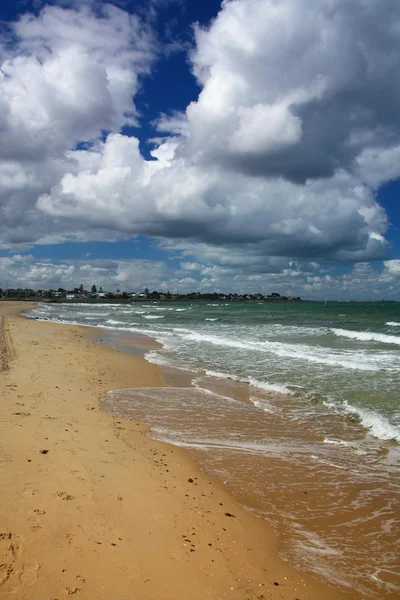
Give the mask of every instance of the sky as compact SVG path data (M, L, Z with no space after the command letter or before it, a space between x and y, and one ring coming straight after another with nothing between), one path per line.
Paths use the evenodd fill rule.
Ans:
M118 0L109 3L90 0L3 0L0 7L0 287L48 289L100 286L107 290L140 291L145 288L177 292L280 293L310 299L400 299L400 79L397 71L400 52L400 1L392 0Z

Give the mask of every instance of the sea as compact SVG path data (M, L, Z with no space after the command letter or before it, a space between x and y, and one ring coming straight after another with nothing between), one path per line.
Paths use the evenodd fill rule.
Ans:
M108 332L102 339L125 350L142 351L148 360L162 366L165 387L111 390L103 402L106 410L148 424L153 438L185 448L205 470L219 477L246 508L267 522L277 531L279 555L291 564L331 584L352 598L400 598L400 302L257 302L157 301L126 304L42 304L28 315L33 318L88 326ZM134 344L139 337L150 343Z

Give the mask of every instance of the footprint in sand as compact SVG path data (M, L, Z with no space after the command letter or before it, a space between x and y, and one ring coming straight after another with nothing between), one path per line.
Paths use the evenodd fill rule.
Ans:
M1 563L0 566L0 586L4 584L9 578L12 574L13 573L13 569L11 565L6 563Z
M57 493L56 491L56 496L62 499L68 501L76 499L74 498L76 497L63 491L58 491Z
M43 528L40 521L39 515L41 515L45 514L45 511L42 511L38 509L35 509L34 512L35 514L29 517L28 520L30 523L30 530L33 532L38 532L42 530L43 530Z
M69 596L77 594L82 590L78 587L72 588L67 587L65 590L66 595Z
M33 488L32 488L29 486L28 486L23 489L21 496L33 496L40 490Z
M0 586L6 583L6 582L14 572L14 568L13 565L17 559L21 546L19 538L10 532L0 532Z
M30 586L32 585L37 581L38 577L38 572L40 568L40 564L36 563L34 566L27 569L26 570L23 566L23 571L19 576L20 581L26 586Z

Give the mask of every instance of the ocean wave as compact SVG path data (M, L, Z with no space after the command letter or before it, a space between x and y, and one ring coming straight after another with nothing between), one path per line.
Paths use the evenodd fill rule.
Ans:
M376 341L382 343L400 345L400 337L391 335L376 333L372 332L354 331L350 330L342 329L331 328L331 332L338 336L356 340L361 341Z
M165 315L147 315L143 317L146 319L164 319L165 317Z
M181 328L174 328L174 332L179 334L184 339L196 342L210 343L216 346L261 352L266 353L270 353L283 358L292 358L318 364L328 365L341 368L366 371L378 371L383 369L398 370L392 366L393 361L390 359L390 364L386 364L383 357L371 357L361 352L345 352L329 351L325 348L308 346L303 344L287 344L279 342L272 342L266 341L262 342L244 341L221 337L209 334L204 334Z
M206 437L197 439L186 439L182 434L182 432L171 429L171 430L156 426L152 426L150 430L150 437L180 447L204 450L220 450L244 453L271 457L274 456L282 458L282 456L291 452L295 446L295 442L290 446L283 443L278 444L274 443L261 443L246 441L209 438Z
M117 309L122 306L126 306L126 303L96 303L84 302L84 306L87 307L95 307L93 308L101 307L109 309ZM77 306L82 306L83 303L76 303L62 305L72 310L75 310Z
M237 376L222 372L210 370L205 370L206 374L210 376L222 379L226 379L248 384L254 387L270 392L276 392L280 394L288 395L292 395L293 393L289 388L282 384L266 382L263 382L251 377L246 378Z
M147 361L162 367L171 367L175 366L173 362L167 358L161 353L157 350L152 350L145 353L144 357Z
M370 434L379 439L384 440L392 440L400 442L400 428L394 425L383 415L373 410L359 407L345 401L339 405L330 401L324 401L324 404L328 407L335 410L335 412L343 412L349 415L356 415L359 419L362 426L369 430Z
M400 327L400 323L398 322L392 321L390 321L386 323L387 326L396 327Z
M112 319L108 319L106 322L106 324L111 325L126 325L126 322L121 321Z
M279 412L280 412L278 408L275 406L263 400L256 398L251 398L251 400L255 407L262 409L264 412L272 414Z
M92 312L76 312L75 315L81 317L81 316L85 317L89 316L102 317L106 316L109 314L107 313L101 313L90 311Z
M333 439L329 438L324 438L323 442L324 444L342 446L344 447L355 448L357 447L354 443L342 440Z

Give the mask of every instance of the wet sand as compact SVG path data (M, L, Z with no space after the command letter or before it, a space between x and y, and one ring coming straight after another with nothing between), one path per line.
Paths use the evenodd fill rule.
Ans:
M347 437L354 442L342 442L335 434L343 431L345 424L338 414L330 417L327 423L317 423L325 430L312 428L312 421L306 419L302 422L290 420L290 404L296 406L296 398L267 392L262 402L260 392L243 383L211 378L200 373L166 368L162 376L168 387L122 389L110 392L103 401L103 406L117 415L149 424L151 438L182 446L200 464L202 469L217 476L243 505L272 525L278 534L278 550L288 563L319 578L355 598L398 598L399 587L398 560L396 556L399 482L397 460L389 454L389 447L370 446L363 429L354 421L347 424ZM255 393L259 394L255 405L248 396ZM327 432L332 443L324 443Z
M118 600L124 598L147 600L267 599L327 600L344 598L339 592L291 568L278 558L274 533L264 522L245 511L216 479L202 472L185 452L146 437L146 426L108 414L100 408L100 401L110 389L160 386L162 382L160 369L140 357L102 345L91 339L92 329L28 320L19 314L28 305L2 302L0 306L1 330L0 393L0 599L54 600L69 596L90 600Z

